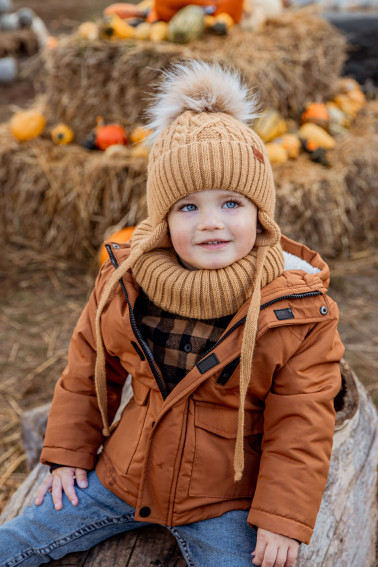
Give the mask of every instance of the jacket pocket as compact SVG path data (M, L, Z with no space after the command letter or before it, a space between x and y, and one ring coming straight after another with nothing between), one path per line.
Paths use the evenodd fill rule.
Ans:
M246 412L245 419L244 456L245 465L242 480L234 482L234 454L237 430L238 410L233 408L227 408L202 402L196 402L194 413L195 435L195 450L189 489L189 495L221 499L240 498L252 498L255 490L259 468L261 452L261 441L263 430L263 415L256 412Z
M107 457L112 463L114 467L124 474L127 472L137 449L143 430L147 412L150 388L139 381L133 380L133 396L123 410L119 423L110 437L104 444L104 451Z

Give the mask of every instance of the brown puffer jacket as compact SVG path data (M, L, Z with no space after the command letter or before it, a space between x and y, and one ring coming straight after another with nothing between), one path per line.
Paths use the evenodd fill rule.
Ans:
M243 327L249 301L238 311L215 347L205 355L165 399L161 392L162 377L136 329L132 308L138 295L138 287L130 272L124 280L128 303L120 286L116 289L102 315L102 331L107 359L108 393L108 414L111 421L119 405L123 386L129 372L132 376L133 397L124 410L118 425L110 437L104 440L94 384L96 307L104 287L115 267L108 260L100 272L90 299L79 320L70 345L68 365L57 384L41 459L44 464L50 462L96 470L102 484L137 509L134 519L173 526L217 516L234 509L250 510L248 520L250 524L309 543L327 479L335 421L334 399L341 386L339 363L344 351L337 331L338 311L336 303L326 295L330 271L319 254L282 236L286 264L294 261L294 269L289 269L263 289L251 381L246 401L245 442L245 466L242 481L233 481L233 461L239 400L239 359ZM112 251L119 264L129 254L129 245L112 245Z

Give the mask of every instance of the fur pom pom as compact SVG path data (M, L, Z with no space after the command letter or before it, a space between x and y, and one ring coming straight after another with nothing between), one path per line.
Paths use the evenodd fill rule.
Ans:
M163 78L155 98L155 102L150 108L148 114L150 121L147 127L151 129L153 133L148 138L149 143L153 144L165 128L171 124L179 115L188 110L198 113L205 112L223 112L246 124L250 123L254 119L259 116L258 107L259 93L252 92L242 80L239 71L229 69L217 63L209 63L198 60L190 60L187 62L175 64L163 73Z

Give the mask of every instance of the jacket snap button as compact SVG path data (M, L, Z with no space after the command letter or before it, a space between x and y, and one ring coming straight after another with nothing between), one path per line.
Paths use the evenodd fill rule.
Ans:
M188 343L184 345L184 351L187 353L191 352L192 348L192 345L189 343Z
M147 506L145 506L140 509L140 516L144 518L149 516L151 512L151 509Z
M321 306L320 311L320 312L322 315L326 315L328 313L328 309L324 306Z
M115 249L119 249L121 247L117 244L113 244L113 248Z

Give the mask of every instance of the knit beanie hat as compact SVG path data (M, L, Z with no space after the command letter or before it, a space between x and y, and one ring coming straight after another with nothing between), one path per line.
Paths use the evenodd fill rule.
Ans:
M95 381L105 434L109 434L106 405L106 376L105 359L100 320L102 312L116 284L129 269L150 300L161 308L188 318L207 319L233 314L250 298L242 342L240 366L240 399L238 425L234 460L235 480L240 480L244 466L243 440L245 399L251 378L253 353L260 307L261 288L282 273L284 264L278 225L274 222L275 191L272 171L264 144L248 124L256 115L256 94L251 94L237 72L229 70L220 65L193 61L177 64L163 74L163 80L150 113L152 120L148 127L154 131L149 140L152 146L148 164L147 193L148 218L137 227L132 238L130 255L110 277L99 303L96 320L97 354ZM245 257L222 269L188 270L180 264L169 237L167 216L172 206L180 199L192 193L212 189L235 191L247 197L256 205L263 232L257 235L254 247Z

